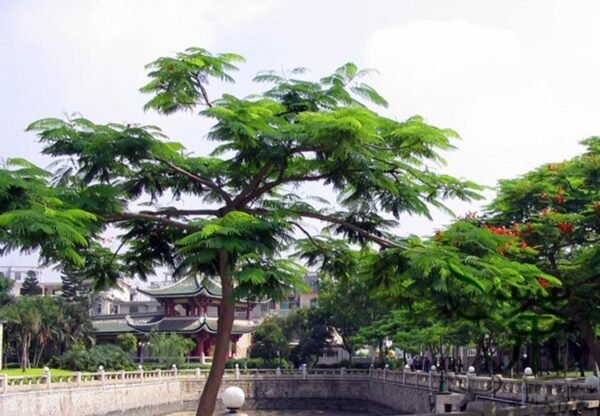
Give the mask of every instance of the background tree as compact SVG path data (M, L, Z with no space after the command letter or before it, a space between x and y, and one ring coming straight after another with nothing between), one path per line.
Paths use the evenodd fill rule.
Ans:
M149 343L148 347L152 356L154 357L158 357L170 368L172 364L180 365L183 364L185 355L189 353L195 346L194 341L178 334L152 333L149 337Z
M307 218L330 224L330 232L352 243L402 249L404 244L387 231L402 213L429 215L429 206L443 207L443 199L453 197L467 200L476 196L477 185L433 172L431 166L442 161L439 152L451 149L456 132L428 125L420 116L400 122L380 115L363 104L387 105L383 97L359 79L366 73L349 63L317 81L298 80L299 69L290 74L262 73L255 81L272 83L271 89L244 99L227 94L212 102L206 89L210 79L232 81L230 73L242 58L234 54L214 54L194 47L175 56L160 58L148 65L150 81L141 91L153 95L145 107L165 114L201 108L200 114L215 121L208 138L219 143L211 156L192 156L178 143L169 142L157 127L132 124L97 124L83 118L38 120L28 127L40 137L46 155L65 161L58 168L53 186L49 186L49 174L23 161L14 161L0 173L0 238L6 249L40 250L42 260L58 259L82 268L86 257L98 258L104 266L96 277L99 282L114 283L118 266L143 278L160 265L172 267L180 274L202 272L219 277L225 301L220 309L213 365L199 404L197 415L212 415L225 363L234 314L234 296L279 298L301 281L305 270L292 260L279 257L300 232L307 232L301 222ZM122 229L122 253L105 257L88 249L111 224ZM338 196L338 204L294 193L302 184L320 185L328 194ZM198 206L182 208L175 201L185 197L195 201ZM141 197L150 199L142 209L137 205Z
M20 297L14 303L4 307L2 315L9 323L6 333L10 335L7 339L8 342L14 341L20 368L24 371L31 366L30 351L32 340L36 337L40 330L42 320L42 316L38 307L39 299L28 297Z
M258 327L253 336L253 341L250 353L250 358L262 358L269 362L274 363L276 359L282 358L287 360L289 351L288 340L283 331L283 319L278 317L273 317L266 320Z
M42 294L43 290L40 285L35 272L31 270L26 272L26 276L23 282L23 284L20 292L22 296L38 296Z
M0 308L14 301L14 297L12 294L12 290L14 286L14 281L6 276L0 272Z
M599 298L600 266L600 138L594 137L582 141L587 150L580 156L558 163L549 163L515 179L501 181L499 194L490 206L490 222L497 226L514 229L524 244L535 249L530 256L521 260L535 264L544 271L560 278L562 285L557 285L541 276L538 283L546 296L534 296L522 302L523 308L535 314L550 314L563 321L567 328L571 322L584 339L596 363L600 363L600 344L597 337L597 329L600 322Z
M138 346L138 341L134 334L122 334L117 337L117 344L122 350L126 352L133 353L137 350Z
M61 274L62 288L62 292L61 296L67 303L78 304L87 309L89 308L90 304L91 294L90 279L86 276L80 273L74 272L69 272Z
M318 359L326 348L332 343L333 337L333 329L327 325L327 319L326 314L321 308L298 308L291 312L285 320L285 327L284 331L289 341L296 344L290 352L290 359L296 368L302 364L306 364L312 367L318 364Z
M364 280L364 276L358 274L354 268L348 264L348 277L338 280L323 275L319 280L319 289L318 306L323 312L327 326L336 332L341 338L343 347L348 353L351 361L355 349L361 345L356 343L355 337L361 329L382 318L388 310L388 305L381 299L371 293L370 285Z

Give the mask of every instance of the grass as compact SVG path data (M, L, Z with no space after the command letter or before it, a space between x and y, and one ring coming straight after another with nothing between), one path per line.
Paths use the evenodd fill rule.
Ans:
M0 370L0 374L6 374L9 376L26 376L43 375L44 373L43 368L32 368L28 369L24 372L18 368L13 368L9 369L4 369ZM54 369L50 369L51 375L70 375L74 373L74 372L70 370Z

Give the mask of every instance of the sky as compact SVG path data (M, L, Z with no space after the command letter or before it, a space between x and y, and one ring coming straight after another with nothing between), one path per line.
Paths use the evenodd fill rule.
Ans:
M250 81L259 70L308 67L310 77L319 77L350 61L380 71L366 80L391 102L386 114L400 121L418 113L433 125L455 129L461 137L454 152L447 154L443 172L494 188L499 179L516 177L544 163L561 161L581 153L580 140L600 133L600 24L600 1L505 0L501 2L474 0L300 0L114 0L0 0L0 158L23 157L46 167L50 160L42 156L34 135L23 131L35 119L78 113L97 122L135 122L160 125L171 139L184 143L190 151L207 154L211 147L204 139L211 124L190 113L166 117L141 110L147 98L137 91L146 81L145 65L160 56L172 54L194 45L216 52L236 52L246 57L233 85L210 85L212 98L226 92L244 96L264 88ZM433 221L422 218L403 218L398 231L403 234L427 235L450 221L450 217L435 211ZM0 265L29 265L36 260L12 255L0 259ZM480 208L480 204L449 203L458 215ZM491 188L485 196L494 196Z

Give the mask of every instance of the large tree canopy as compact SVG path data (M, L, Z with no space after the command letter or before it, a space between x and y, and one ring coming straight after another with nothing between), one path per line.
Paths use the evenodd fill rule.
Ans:
M587 150L580 156L558 163L549 163L515 179L501 181L499 194L490 207L490 221L498 227L511 228L526 246L534 248L522 261L533 263L546 272L560 278L562 285L557 285L545 279L540 279L539 283L545 290L547 296L533 296L522 302L523 307L537 314L550 314L560 319L566 324L572 324L578 329L585 340L596 362L600 364L600 344L597 337L597 328L600 323L600 173L600 138L593 137L582 141Z
M300 80L302 69L282 74L267 72L255 77L255 81L272 85L264 91L245 98L226 94L213 101L208 92L209 80L232 81L231 73L243 59L235 54L212 54L203 49L191 48L174 56L160 58L148 65L150 82L140 90L152 96L144 108L166 114L190 109L215 122L207 137L218 145L210 155L191 155L181 144L170 141L158 127L133 124L98 124L84 118L44 119L32 123L27 130L37 133L47 154L56 160L54 176L26 162L15 160L0 172L0 240L4 249L40 250L43 260L60 260L70 267L99 267L99 278L108 284L121 272L146 277L158 266L169 266L181 274L202 272L220 276L225 302L220 312L214 363L197 414L211 416L224 367L228 340L234 318L232 296L279 296L301 280L304 269L297 263L281 256L300 232L307 234L303 219L319 220L330 226L329 232L351 243L400 250L406 245L389 232L403 213L429 216L430 206L444 208L443 199L454 197L467 200L478 196L476 184L437 173L434 168L444 162L439 153L453 148L454 131L432 126L416 115L402 122L382 116L367 105L386 105L386 101L361 79L366 73L350 63L317 81ZM102 243L98 236L111 225L123 230L121 251L111 256L96 246ZM337 199L331 200L303 194L316 187Z

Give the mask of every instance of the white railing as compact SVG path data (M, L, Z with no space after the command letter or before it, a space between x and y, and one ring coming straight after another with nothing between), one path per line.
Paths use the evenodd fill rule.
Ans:
M10 376L0 373L0 394L32 390L127 384L138 384L174 380L201 380L207 378L208 370L199 368L191 369L178 369L174 364L170 370L145 370L141 367L134 371L106 371L100 366L96 372L53 375L51 371L45 368L45 374L33 376ZM445 377L447 389L452 392L471 392L481 397L518 402L551 402L582 398L596 390L583 383L560 381L549 381L506 379L499 377L480 377L473 374L465 375L450 374ZM378 380L387 383L410 386L436 392L439 388L441 375L437 372L405 371L398 371L386 369L309 369L304 366L299 369L245 369L237 366L232 369L225 369L224 379L267 379L271 378L322 379Z
M444 377L446 389L451 392L463 393L470 392L484 398L526 403L531 402L539 403L546 402L567 401L573 399L584 399L593 394L600 394L600 385L591 386L585 383L570 380L551 380L545 381L532 378L512 379L499 376L483 377L472 374L463 375L450 373ZM394 371L387 369L372 370L371 377L385 382L413 386L439 392L441 374L437 372L407 371Z

